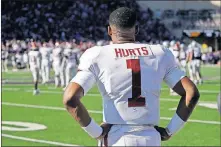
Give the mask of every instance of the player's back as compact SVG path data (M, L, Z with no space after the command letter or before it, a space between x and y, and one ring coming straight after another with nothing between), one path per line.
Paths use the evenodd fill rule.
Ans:
M93 73L96 77L99 90L103 98L104 116L104 121L113 124L151 124L155 125L158 124L159 118L159 100L161 85L162 82L165 77L167 70L172 65L168 65L167 59L174 58L172 54L169 50L163 50L160 45L134 44L136 43L127 43L123 44L114 44L101 47L95 47L88 50L82 55L81 60L87 60L84 65L80 64L79 69L89 68Z

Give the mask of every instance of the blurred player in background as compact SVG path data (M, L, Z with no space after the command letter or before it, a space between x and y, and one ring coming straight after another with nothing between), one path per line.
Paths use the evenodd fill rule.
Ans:
M176 41L174 40L173 39L170 43L169 50L171 51L175 58L176 64L180 65L179 58L179 47ZM178 95L175 91L174 92L172 88L170 88L170 95L174 96Z
M164 49L165 48L169 48L169 41L163 41L162 45Z
M186 51L185 44L183 43L181 43L180 46L179 59L181 67L181 68L185 73L186 71Z
M159 45L152 45L137 43L135 41L135 35L137 31L135 26L136 22L136 12L131 9L125 7L121 7L111 13L109 19L108 34L112 37L113 44L104 46L96 46L87 50L80 58L79 70L77 74L66 88L63 98L63 102L68 111L72 116L90 136L99 140L101 145L108 146L160 146L160 141L166 141L185 125L199 98L199 93L196 87L178 66L170 50L164 49ZM175 114L166 128L158 127L160 117L159 100L161 85L163 80L181 96L179 104ZM92 88L96 82L103 99L103 119L104 123L100 126L91 118L87 110L81 102L81 98Z
M201 47L195 42L197 41L192 41L191 45L192 45L193 54L192 58L193 56L193 65L194 69L193 67L194 79L195 77L194 82L197 84L202 84L203 81L202 80L201 71L200 73L201 65L201 54L202 56L201 51Z
M188 52L187 59L188 63L188 67L190 78L195 84L202 84L202 77L200 72L201 62L201 50L199 46L197 45L195 41L193 41L189 44L187 54Z
M53 50L53 67L55 74L55 86L58 87L61 85L61 87L64 87L65 86L64 75L62 68L61 69L62 64L63 52L59 42L56 42L55 44L55 48Z
M15 55L15 57L16 65L17 69L22 69L25 67L24 64L25 66L24 62L23 58L24 60L23 56L23 52L20 48Z
M77 51L79 50L75 50L71 45L70 43L66 43L66 47L64 51L64 55L63 62L66 62L63 64L67 65L65 67L65 86L67 86L70 81L75 75L77 71L78 59L78 53Z
M191 80L194 81L193 74L193 60L191 59L193 59L192 55L193 57L192 48L191 44L190 43L187 48L186 54L186 58L187 64L189 75Z
M46 42L43 42L42 47L40 47L41 59L42 57L41 62L41 68L42 80L42 84L48 83L50 78L50 55L52 51L52 49L48 47Z
M30 49L28 56L29 54L29 59L30 69L32 73L34 84L34 88L33 95L36 95L40 93L39 89L38 88L39 77L40 67L40 53L38 48L34 42L32 42L31 45L31 51Z
M8 65L8 50L6 46L2 43L1 46L1 58L2 64L1 62L2 67L2 71L3 71L7 72L8 70L7 63Z
M29 51L25 50L23 56L24 65L27 71L28 69L29 71L29 61L28 52Z

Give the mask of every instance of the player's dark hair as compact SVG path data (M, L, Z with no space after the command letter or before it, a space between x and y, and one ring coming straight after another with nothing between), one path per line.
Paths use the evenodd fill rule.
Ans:
M117 28L122 29L133 28L131 27L135 26L136 20L136 12L134 10L127 7L121 7L117 9L110 14L109 19L109 24L112 25L116 26Z

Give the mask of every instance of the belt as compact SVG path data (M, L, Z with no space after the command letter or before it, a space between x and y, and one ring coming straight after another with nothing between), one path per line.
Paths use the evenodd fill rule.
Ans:
M150 124L145 124L139 125L141 124L137 125L139 124L116 124L111 127L114 127L125 128L123 129L127 132L129 132L140 131L149 129L154 127L156 125Z

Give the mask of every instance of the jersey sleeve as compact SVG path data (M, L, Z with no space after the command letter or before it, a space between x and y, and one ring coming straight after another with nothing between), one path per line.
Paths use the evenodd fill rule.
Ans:
M95 59L96 59L99 53L99 48L94 48L96 47L89 49L83 53L83 54L80 59L80 63L78 67L78 71L76 75L71 81L72 82L74 82L80 85L84 90L84 95L91 89L96 82L96 70L94 66Z
M169 87L172 88L184 77L185 77L185 75L184 71L181 70L176 62L175 58L170 50L166 49L165 52L164 58L165 70L164 80Z

